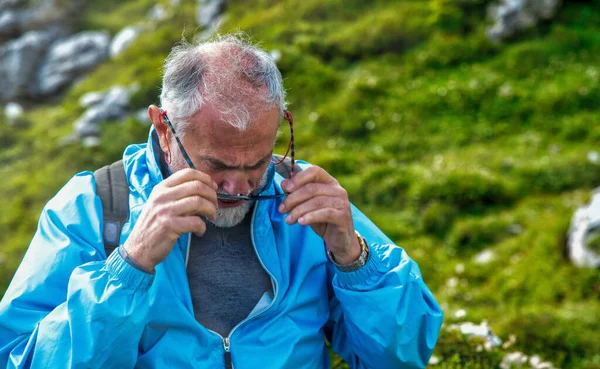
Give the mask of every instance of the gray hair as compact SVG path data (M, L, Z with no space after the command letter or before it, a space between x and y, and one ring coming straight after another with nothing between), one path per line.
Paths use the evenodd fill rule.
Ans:
M225 121L241 130L248 129L251 119L249 110L278 107L282 116L286 107L285 94L281 74L276 65L275 61L271 55L252 43L243 34L218 35L211 40L192 45L184 40L174 47L164 63L162 89L160 97L161 107L167 111L172 122L183 136L190 129L188 119L198 112L208 102L212 103Z

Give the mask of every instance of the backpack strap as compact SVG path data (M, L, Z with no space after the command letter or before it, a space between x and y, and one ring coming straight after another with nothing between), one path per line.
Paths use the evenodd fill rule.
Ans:
M94 175L96 183L96 193L101 199L103 211L103 228L102 233L104 245L107 257L119 246L119 241L122 227L129 217L129 188L124 169L122 159L109 165L103 167L95 171Z

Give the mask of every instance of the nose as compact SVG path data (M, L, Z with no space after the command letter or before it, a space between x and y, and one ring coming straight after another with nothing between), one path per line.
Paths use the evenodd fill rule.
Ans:
M222 177L222 181L219 187L224 191L229 194L234 195L240 194L244 195L248 195L252 189L251 184L249 181L249 177L242 171L236 171L238 170L229 172Z

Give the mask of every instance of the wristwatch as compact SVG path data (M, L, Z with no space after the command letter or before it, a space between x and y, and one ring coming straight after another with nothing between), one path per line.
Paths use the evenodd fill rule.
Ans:
M355 261L351 263L347 264L340 264L336 262L333 255L329 249L327 249L327 254L329 258L332 262L337 268L339 270L343 272L349 272L357 270L364 266L367 262L369 257L369 248L365 238L361 236L359 232L355 230L355 233L359 241L361 248L361 252L359 258Z

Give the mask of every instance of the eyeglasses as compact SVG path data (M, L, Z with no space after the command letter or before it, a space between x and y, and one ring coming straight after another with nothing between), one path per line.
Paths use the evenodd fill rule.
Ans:
M291 163L290 178L294 175L295 163L294 131L293 124L293 116L287 109L284 113L283 118L289 123L291 135L290 136L290 141L285 155L279 160L270 162L276 165L282 164L286 157L290 154ZM273 199L287 196L286 192L281 194L271 195L239 195L217 194L217 199L229 201L246 200L262 200ZM171 130L175 138L182 155L190 168L197 170L190 157L184 147L175 130L173 125L167 115L167 112L161 109L160 113Z

